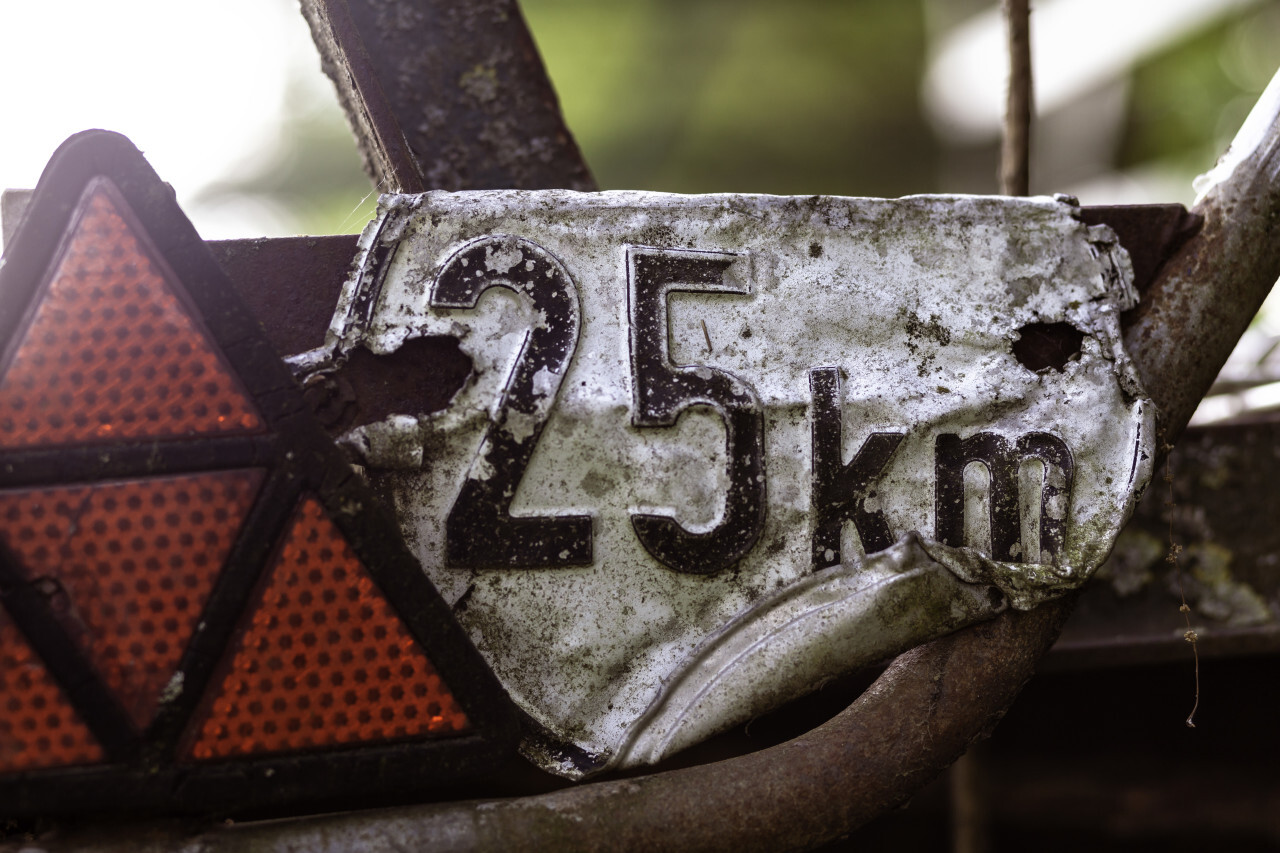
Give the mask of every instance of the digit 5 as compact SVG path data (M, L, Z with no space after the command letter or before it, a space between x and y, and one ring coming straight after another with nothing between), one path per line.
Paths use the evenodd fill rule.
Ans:
M715 252L628 247L627 255L631 366L633 381L633 426L640 427L672 427L683 412L694 405L706 405L720 414L725 426L729 487L722 519L713 529L704 533L690 533L669 515L631 514L633 529L645 549L665 566L681 573L708 575L733 566L749 552L759 537L764 522L766 490L763 445L763 415L752 386L726 371L709 367L672 364L668 344L667 295L673 291L751 294L750 285L726 282L724 273L741 256Z

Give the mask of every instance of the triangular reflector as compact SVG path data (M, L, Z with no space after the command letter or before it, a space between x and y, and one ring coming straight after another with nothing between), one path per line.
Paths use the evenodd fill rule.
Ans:
M519 727L509 698L406 546L395 518L371 493L314 414L293 377L163 183L132 144L117 134L89 130L60 147L32 196L0 271L0 451L0 599L13 626L0 633L0 818L61 814L268 810L417 796L495 771L514 749ZM309 284L270 240L262 253L285 302ZM42 726L30 709L57 711Z
M90 189L42 296L0 379L0 446L14 448L121 439L164 438L261 430L262 418L208 336L183 305L162 266L148 251L101 181Z
M18 559L28 580L47 579L57 583L53 607L140 730L151 722L162 690L175 672L211 590L264 477L260 468L191 475L0 492L0 535Z
M314 496L303 499L234 643L219 683L196 722L198 733L188 755L199 760L277 753L344 744L361 744L465 733L471 724L425 654L394 611L344 537Z
M97 763L105 760L103 751L36 654L4 611L0 609L0 773L4 773Z

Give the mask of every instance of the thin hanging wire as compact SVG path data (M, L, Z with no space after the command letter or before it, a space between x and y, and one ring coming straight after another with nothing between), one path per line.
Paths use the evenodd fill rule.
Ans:
M1165 470L1164 479L1167 485L1168 493L1165 504L1168 515L1168 553L1165 561L1171 564L1176 579L1181 600L1179 611L1183 614L1186 625L1184 638L1192 647L1194 666L1194 704L1184 724L1190 728L1196 728L1194 718L1200 702L1200 675L1198 651L1198 633L1193 629L1190 615L1192 610L1186 599L1181 565L1179 559L1183 549L1174 539L1174 516L1176 509L1174 498L1173 478L1170 461L1172 446L1166 443L1162 448L1165 458Z

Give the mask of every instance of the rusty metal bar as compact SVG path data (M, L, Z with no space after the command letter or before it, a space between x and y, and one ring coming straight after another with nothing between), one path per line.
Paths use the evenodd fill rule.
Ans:
M356 137L366 170L376 187L385 192L420 192L426 189L419 166L379 80L371 58L355 25L345 0L331 0L331 2L302 3L302 9L322 58L322 67L336 87L340 102Z
M206 241L209 247L240 297L259 320L279 355L286 356L321 346L356 247L357 235L244 239Z
M516 0L405 0L395 4L365 0L303 0L302 8L322 57L324 70L334 82L373 181L381 191L418 192L429 189L561 188L588 191L597 188L561 115L556 96Z
M1191 680L1192 653L1180 630L1178 573L1191 607L1200 659L1280 654L1280 629L1267 604L1280 598L1280 575L1275 570L1274 555L1280 552L1280 529L1258 521L1280 516L1280 461L1274 451L1280 444L1280 420L1273 411L1245 422L1188 428L1169 457L1174 482L1151 485L1107 564L1084 590L1062 636L1039 666L1040 672L1089 669L1177 662ZM1183 546L1178 570L1166 561L1171 513L1174 541ZM1166 506L1171 490L1175 507Z

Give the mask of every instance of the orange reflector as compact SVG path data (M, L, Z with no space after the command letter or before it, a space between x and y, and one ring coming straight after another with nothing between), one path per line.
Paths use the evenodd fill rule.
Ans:
M280 551L268 568L264 585L249 608L252 615L232 647L230 664L203 715L197 715L198 737L188 753L198 760L253 754L274 753L341 744L381 742L418 736L459 734L470 728L468 720L420 647L405 628L343 536L314 497L304 498Z
M90 130L58 149L0 263L0 824L11 817L172 812L258 812L448 791L460 781L496 771L515 746L518 728L511 702L403 541L400 530L315 417L295 381L163 184L128 140L116 134Z
M65 695L8 616L0 608L0 711L0 773L102 762L104 753L68 701Z
M0 380L0 447L25 447L130 438L166 438L262 429L262 420L241 386L177 296L159 262L154 260L105 190L101 186L90 196L53 272L46 293Z
M156 710L161 691L172 677L216 579L265 475L259 469L240 470L96 484L0 492L0 535L18 559L28 580L53 579L59 588L53 606L140 730L148 726Z

